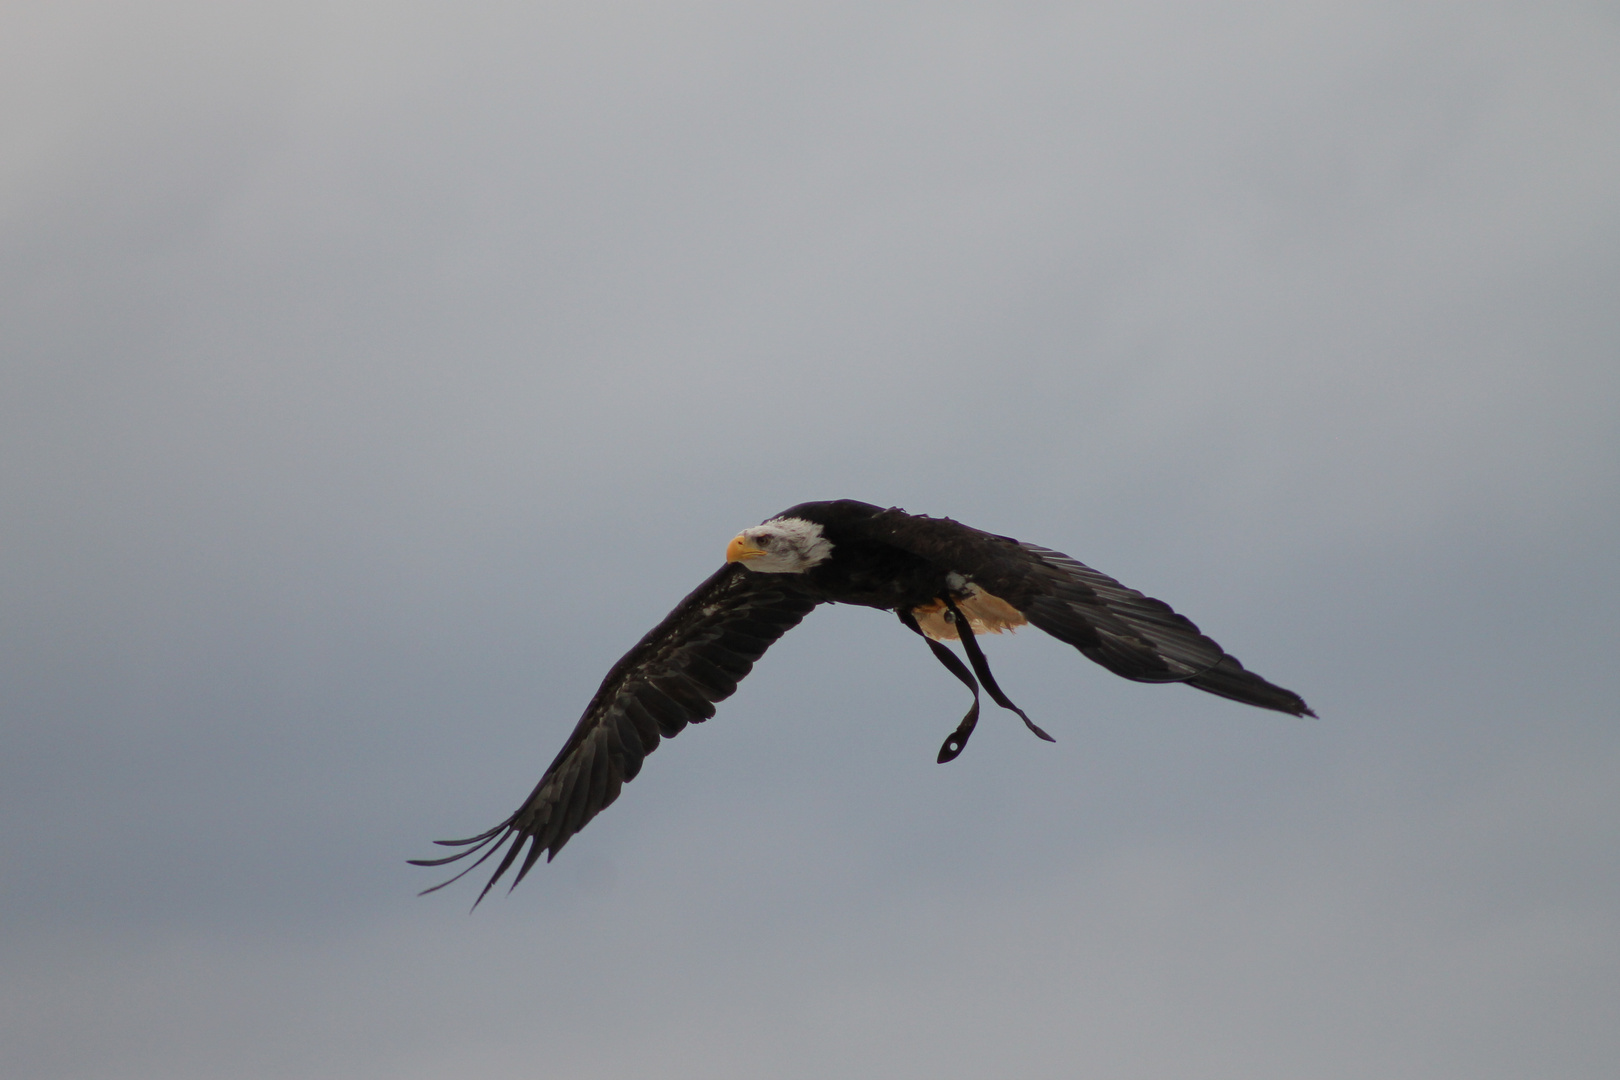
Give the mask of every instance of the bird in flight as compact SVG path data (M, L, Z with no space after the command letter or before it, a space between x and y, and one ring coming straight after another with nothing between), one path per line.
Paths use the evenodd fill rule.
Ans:
M544 852L549 860L632 780L660 740L714 716L716 703L730 696L769 646L822 603L844 603L893 611L973 693L972 706L938 752L941 764L960 755L978 720L980 685L998 705L1015 712L1038 737L1051 741L1000 689L974 636L1033 624L1120 676L1145 683L1178 682L1237 701L1298 716L1315 716L1300 696L1256 676L1174 610L1055 550L936 518L850 500L801 503L737 535L727 546L726 562L611 668L574 730L529 797L502 823L471 838L436 843L461 850L442 858L410 860L417 865L440 866L478 855L471 865L427 893L449 885L505 849L474 907L515 864L514 889ZM968 663L944 644L959 641Z

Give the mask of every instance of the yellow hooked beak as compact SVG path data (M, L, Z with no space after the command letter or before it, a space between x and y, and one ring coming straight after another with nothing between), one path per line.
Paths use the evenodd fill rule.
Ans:
M743 561L758 558L767 554L765 550L756 546L743 534L738 534L728 545L726 551L726 559L727 563Z

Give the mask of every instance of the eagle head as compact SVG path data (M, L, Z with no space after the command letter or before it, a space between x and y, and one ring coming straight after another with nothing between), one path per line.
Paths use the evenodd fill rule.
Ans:
M727 563L740 562L748 570L761 573L803 573L831 557L833 544L824 537L822 525L800 518L776 518L741 532L729 543L726 553Z

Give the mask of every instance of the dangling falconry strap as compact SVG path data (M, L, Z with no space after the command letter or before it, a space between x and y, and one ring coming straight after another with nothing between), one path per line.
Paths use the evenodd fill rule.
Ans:
M1017 714L1034 734L1045 741L1054 742L1054 738L1032 722L1023 711L1009 700L996 682L968 621L962 614L948 593L941 596L973 668L971 672L954 653L941 643L924 634L910 610L901 609L898 613L902 623L924 638L937 659L974 694L972 705L957 728L942 745L936 762L943 763L953 760L962 752L978 721L980 713L979 686L980 682L996 704Z
M911 611L902 608L897 611L903 624L923 637L933 653L946 668L969 688L973 695L973 701L970 708L957 728L943 743L937 758L937 763L944 763L952 760L960 754L977 723L980 716L979 685L974 676L956 655L941 643L926 635L921 629Z

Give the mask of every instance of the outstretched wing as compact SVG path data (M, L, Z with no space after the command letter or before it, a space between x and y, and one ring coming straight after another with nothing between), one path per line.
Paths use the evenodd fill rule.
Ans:
M792 575L748 573L740 564L728 564L692 592L611 669L562 749L523 805L505 822L472 838L437 843L464 849L444 858L411 861L420 866L444 865L481 852L475 863L426 892L444 887L474 869L511 842L479 898L480 902L528 846L512 885L522 880L544 850L552 858L575 833L618 796L622 784L637 776L644 758L661 740L714 715L714 704L730 696L767 648L819 603Z
M1140 593L1058 551L971 528L950 519L936 519L886 511L885 533L890 542L962 575L983 590L1012 604L1035 626L1076 647L1089 658L1124 678L1144 682L1180 682L1241 702L1297 715L1315 715L1298 695L1255 675L1166 603Z

